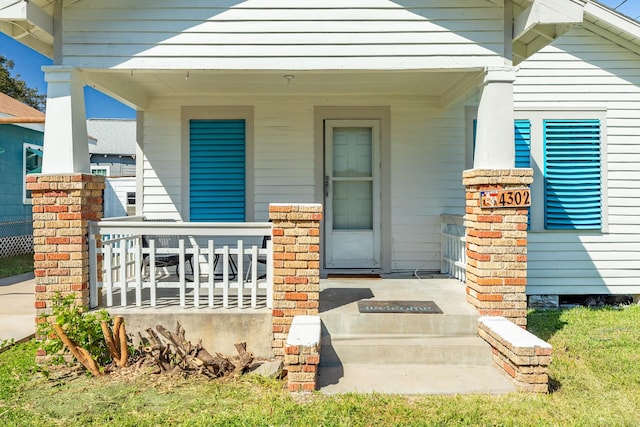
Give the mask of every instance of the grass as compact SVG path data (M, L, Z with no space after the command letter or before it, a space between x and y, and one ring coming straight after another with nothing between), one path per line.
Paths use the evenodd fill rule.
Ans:
M0 278L3 278L21 274L31 272L34 270L33 261L33 254L25 254L11 257L0 258Z
M640 351L640 306L629 306L621 309L606 308L597 310L582 308L560 311L535 311L529 315L529 328L554 346L554 358L550 368L555 391L547 395L515 393L501 396L474 395L456 396L394 396L374 394L349 394L338 396L324 396L318 393L301 397L293 397L285 391L283 382L274 380L242 379L223 382L178 379L172 380L144 375L128 381L112 377L92 378L83 376L66 382L47 379L33 364L36 343L32 342L15 346L0 355L0 422L5 426L21 425L76 426L103 425L136 426L177 425L202 426L216 425L233 426L391 426L402 425L467 426L471 425L524 426L574 425L579 426L640 426L640 372L637 362Z

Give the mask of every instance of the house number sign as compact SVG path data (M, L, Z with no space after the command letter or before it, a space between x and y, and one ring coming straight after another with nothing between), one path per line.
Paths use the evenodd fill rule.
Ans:
M530 189L526 188L521 189L489 190L480 192L481 202L481 207L496 208L525 207L531 206Z

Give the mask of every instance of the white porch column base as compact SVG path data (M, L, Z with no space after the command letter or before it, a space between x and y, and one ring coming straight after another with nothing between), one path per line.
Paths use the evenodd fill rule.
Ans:
M487 68L481 92L477 118L474 161L474 169L510 169L514 167L515 161L513 95L513 83L515 79L515 71L513 67L502 67L498 68Z
M45 131L43 149L43 165L42 174L90 173L90 169L84 97L84 81L80 72L77 68L65 66L45 66L43 69L48 86L47 92Z

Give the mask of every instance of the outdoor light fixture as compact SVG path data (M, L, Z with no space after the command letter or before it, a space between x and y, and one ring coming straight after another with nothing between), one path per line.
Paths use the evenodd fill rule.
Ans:
M290 86L291 82L295 77L294 75L288 74L287 75L283 75L283 77L286 81L286 86Z

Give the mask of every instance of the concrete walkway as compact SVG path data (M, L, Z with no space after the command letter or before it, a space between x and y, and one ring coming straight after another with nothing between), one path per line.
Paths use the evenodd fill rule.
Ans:
M13 339L16 343L30 338L35 334L35 321L36 311L34 307L34 303L35 281L33 273L26 274L0 279L0 341Z

